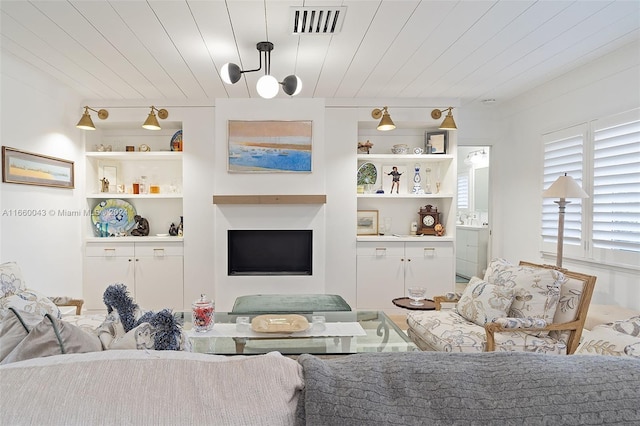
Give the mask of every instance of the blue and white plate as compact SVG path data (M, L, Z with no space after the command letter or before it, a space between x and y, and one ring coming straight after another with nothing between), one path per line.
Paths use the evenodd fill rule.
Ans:
M182 140L183 134L182 130L178 130L172 137L170 143L170 150L173 151L182 151Z
M357 173L357 184L360 185L371 184L375 184L377 180L377 170L374 164L369 162L366 162L359 167Z
M95 229L98 224L107 223L108 234L116 234L129 231L135 224L134 216L136 215L136 211L133 205L124 200L118 199L109 199L101 201L92 211L91 218Z

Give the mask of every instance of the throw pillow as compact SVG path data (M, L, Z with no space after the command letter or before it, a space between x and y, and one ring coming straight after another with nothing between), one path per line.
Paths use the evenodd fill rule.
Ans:
M12 307L16 309L20 312L27 312L36 314L43 316L49 314L56 318L61 318L61 313L57 305L56 305L46 296L34 290L27 289L17 292L17 293L0 299L0 318L4 317L8 312L8 308Z
M610 325L598 325L584 335L582 340L575 353L576 354L606 355L611 356L623 356L635 358L640 360L640 337L619 332Z
M482 326L486 323L498 318L506 317L514 298L514 290L511 288L491 284L474 276L465 289L456 307L456 311L466 319L478 325Z
M640 316L635 316L626 320L616 321L612 324L612 328L617 331L631 336L640 337Z
M129 294L127 288L123 283L111 285L105 290L103 298L108 310L108 315L104 322L96 331L104 349L140 349L173 350L187 349L189 345L187 340L178 321L169 309L164 309L158 312L143 312L133 300Z
M16 262L8 262L0 264L0 298L12 295L26 289L26 286L20 268Z
M42 320L30 330L27 336L4 358L0 364L5 364L35 358L70 353L80 353L102 351L102 346L97 336L88 334L79 328L46 314Z
M42 320L42 315L25 312L20 313L13 308L9 308L8 313L0 322L0 362L27 336L30 330Z
M540 318L548 324L553 323L562 284L567 280L561 272L551 269L512 265L501 259L493 260L487 271L487 279L489 283L513 289L515 298L508 315L509 317L524 318Z

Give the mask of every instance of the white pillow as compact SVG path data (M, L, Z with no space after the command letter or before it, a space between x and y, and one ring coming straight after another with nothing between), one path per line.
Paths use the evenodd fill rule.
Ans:
M560 296L560 289L566 278L561 272L551 269L511 265L502 259L494 259L488 267L485 279L489 283L507 287L513 289L515 297L508 316L518 318L541 318L548 324L552 324Z
M0 298L0 318L4 318L8 311L8 307L12 307L19 311L31 313L43 316L48 313L54 317L60 319L61 315L59 308L46 296L34 290L28 289L6 297Z
M582 340L575 353L576 354L604 355L615 356L623 356L635 358L640 360L640 337L631 335L616 331L611 325L598 325L583 336Z
M0 264L0 299L6 296L10 296L26 289L26 286L20 268L16 262L8 262Z
M473 277L465 289L456 307L456 311L466 319L478 325L482 326L486 323L498 318L506 317L514 299L514 290L512 288L491 284L476 277Z
M631 336L640 337L640 314L639 316L635 316L625 320L618 321L612 322L612 328L618 332L626 334Z

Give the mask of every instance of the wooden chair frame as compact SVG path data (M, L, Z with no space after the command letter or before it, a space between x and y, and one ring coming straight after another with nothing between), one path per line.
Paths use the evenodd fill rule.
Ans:
M81 315L82 311L82 307L84 303L84 299L71 299L67 297L55 297L50 299L58 306L76 306L76 315Z

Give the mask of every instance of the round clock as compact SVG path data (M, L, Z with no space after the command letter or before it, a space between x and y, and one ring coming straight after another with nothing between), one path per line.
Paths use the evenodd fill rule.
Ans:
M435 225L435 219L433 216L429 215L423 217L422 222L425 226L430 227Z

